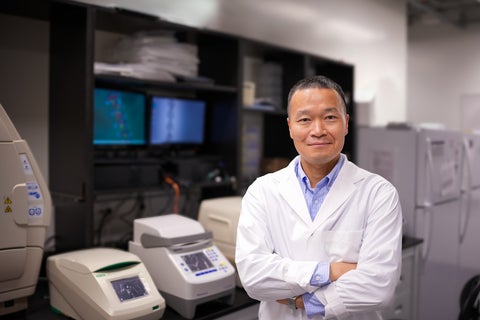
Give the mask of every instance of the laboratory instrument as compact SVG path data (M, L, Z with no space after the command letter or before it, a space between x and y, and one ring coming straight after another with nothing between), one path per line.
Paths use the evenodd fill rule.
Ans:
M124 320L131 319L152 320L161 318L165 309L165 300L158 291L150 275L141 260L132 253L117 249L109 248L92 248L63 253L51 256L47 260L47 276L49 280L50 304L53 310L74 319L107 319Z
M222 197L206 199L201 202L198 215L198 220L206 230L211 231L213 235L213 242L225 256L234 267L235 265L235 252L237 228L241 210L241 206L242 196L228 196L226 197ZM236 273L236 284L238 287L242 287L241 283L238 277L238 273Z
M235 292L235 272L234 268L223 254L212 242L212 233L206 231L198 221L176 214L168 214L159 216L143 218L134 220L134 240L129 242L129 250L140 257L149 271L158 289L165 298L167 305L184 317L190 319L194 317L197 306L208 301L219 299L228 304L233 304Z
M27 297L34 294L41 265L44 248L46 229L50 223L52 206L50 194L36 161L26 141L21 138L18 132L2 106L0 104L0 145L1 163L0 198L2 202L0 216L0 315L16 312L27 308L28 304Z

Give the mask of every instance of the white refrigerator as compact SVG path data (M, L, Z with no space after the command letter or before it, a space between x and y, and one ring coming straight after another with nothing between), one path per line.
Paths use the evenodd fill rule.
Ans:
M399 193L404 219L404 234L423 239L419 290L418 319L457 319L459 312L459 298L461 289L457 270L460 242L459 242L461 202L463 140L461 132L435 129L427 129L404 126L394 127L359 127L357 133L357 164L365 169L382 175L395 185Z
M460 246L458 259L459 271L459 283L463 286L473 277L480 274L480 251L478 248L480 244L480 134L464 134L464 157L462 190L462 204L460 220L460 227L459 236Z

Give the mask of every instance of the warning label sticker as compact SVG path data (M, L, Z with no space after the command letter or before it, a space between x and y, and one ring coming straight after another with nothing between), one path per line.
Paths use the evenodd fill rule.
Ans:
M12 201L9 196L5 197L4 198L4 202L3 200L4 208L3 212L5 213L9 213L13 212L11 205L12 205Z

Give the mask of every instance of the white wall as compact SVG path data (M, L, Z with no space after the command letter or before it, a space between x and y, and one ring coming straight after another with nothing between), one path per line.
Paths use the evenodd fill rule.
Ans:
M408 104L407 118L414 123L425 122L433 122L440 123L451 129L462 129L461 96L466 95L480 94L480 26L463 29L459 29L449 25L441 24L433 25L420 25L413 28L409 31L408 70ZM480 118L477 123L480 129Z

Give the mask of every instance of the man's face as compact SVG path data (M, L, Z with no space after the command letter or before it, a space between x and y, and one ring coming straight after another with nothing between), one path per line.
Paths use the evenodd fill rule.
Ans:
M325 165L337 160L342 149L343 149L345 137L348 132L348 123L349 117L345 112L341 99L335 90L322 88L308 88L310 89L299 90L295 92L290 101L290 110L287 121L289 128L290 136L293 140L297 152L301 155L303 160L312 165Z

